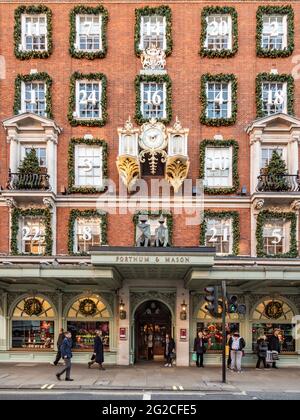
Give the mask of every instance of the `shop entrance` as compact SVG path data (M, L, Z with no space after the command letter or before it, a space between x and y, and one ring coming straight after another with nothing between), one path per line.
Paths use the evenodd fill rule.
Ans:
M153 300L142 303L137 309L135 313L135 361L162 361L164 357L164 353L165 335L171 333L172 317L171 313L167 306L161 302L154 300Z

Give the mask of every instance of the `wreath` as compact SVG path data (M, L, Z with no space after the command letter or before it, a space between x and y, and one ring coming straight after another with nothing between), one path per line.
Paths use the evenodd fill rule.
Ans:
M283 306L280 302L276 301L272 301L267 304L265 308L265 313L268 318L273 319L279 319L283 314Z
M79 309L80 313L87 317L88 316L93 316L96 314L97 310L97 309L96 305L94 301L90 299L85 299L80 302Z
M42 308L42 304L38 299L34 298L29 298L31 299L27 299L24 304L24 310L27 315L32 316L38 316L42 313L43 309Z

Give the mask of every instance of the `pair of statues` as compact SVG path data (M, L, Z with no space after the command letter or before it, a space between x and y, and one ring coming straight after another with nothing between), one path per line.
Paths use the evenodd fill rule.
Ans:
M146 247L151 246L151 231L147 216L141 215L139 219L139 222L137 226L137 235L136 246L141 247ZM155 247L167 247L169 244L169 234L168 229L165 225L165 220L163 216L160 217L158 221L160 226L155 229Z

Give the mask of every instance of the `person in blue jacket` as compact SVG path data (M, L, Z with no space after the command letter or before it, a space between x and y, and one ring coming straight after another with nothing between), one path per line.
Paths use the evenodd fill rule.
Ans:
M62 343L60 348L61 352L61 355L64 361L65 365L65 366L61 371L56 374L57 379L61 381L61 376L65 371L66 373L65 381L72 381L74 380L70 378L71 367L72 351L72 345L71 332L67 331L65 334L65 337Z

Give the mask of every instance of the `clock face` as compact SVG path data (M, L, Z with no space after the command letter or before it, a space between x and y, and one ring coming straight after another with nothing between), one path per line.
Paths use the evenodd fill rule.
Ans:
M162 147L163 146L164 140L163 134L160 129L153 127L151 127L144 131L144 132L141 139L142 144L145 148L152 149L158 149Z

